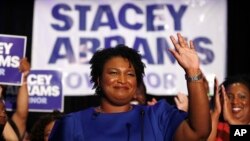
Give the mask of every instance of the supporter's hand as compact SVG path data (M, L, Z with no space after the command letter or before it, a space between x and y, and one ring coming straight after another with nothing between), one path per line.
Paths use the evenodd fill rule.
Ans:
M174 100L178 109L181 110L185 111L186 113L188 110L188 99L187 95L186 95L183 93L179 92L175 98L174 96Z
M214 104L215 104L214 108L212 112L212 116L216 118L217 119L218 119L221 113L222 108L221 107L222 103L221 102L221 97L220 99L221 94L219 88L219 86L217 78L215 78L214 83Z
M23 75L24 79L25 83L26 81L26 79L30 71L30 64L27 59L28 58L22 58L20 61L19 71L23 73L24 77Z
M232 109L231 105L230 100L227 95L227 94L223 85L222 86L222 91L223 105L222 103L223 107L223 111L222 109L223 113L223 116L225 121L226 121L230 124L240 124L240 122L234 119L233 114L231 109Z
M147 105L152 106L156 104L157 102L158 101L154 98L152 98L151 101L147 101Z

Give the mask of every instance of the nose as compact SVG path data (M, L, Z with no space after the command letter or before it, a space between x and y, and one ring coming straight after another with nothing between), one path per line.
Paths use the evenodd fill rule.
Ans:
M118 80L118 83L125 83L126 81L126 76L124 74L120 74L122 75L119 75L117 82Z
M231 97L231 102L232 104L236 104L239 103L240 100L238 99L240 98L234 97L232 99Z

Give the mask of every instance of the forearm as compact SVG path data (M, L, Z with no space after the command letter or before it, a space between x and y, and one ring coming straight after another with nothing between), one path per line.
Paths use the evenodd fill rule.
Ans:
M215 141L217 133L217 129L219 121L219 115L216 114L212 114L211 118L212 116L212 129L207 141Z
M211 130L211 119L209 107L209 102L206 90L204 86L204 82L203 79L199 79L201 80L189 81L187 81L187 84L189 96L189 122L190 126L195 133L199 136L204 137L208 137L209 134ZM194 71L190 71L186 74L189 76L192 76L202 73L198 70Z
M27 84L26 82L22 84L19 88L17 96L17 102L16 113L20 118L25 119L26 119L28 115L28 110L29 98Z
M26 83L24 84L23 85L19 87L19 90L17 96L17 105L16 110L12 117L12 119L15 123L21 135L21 136L25 133L26 129L26 124L28 116L28 94L27 85Z

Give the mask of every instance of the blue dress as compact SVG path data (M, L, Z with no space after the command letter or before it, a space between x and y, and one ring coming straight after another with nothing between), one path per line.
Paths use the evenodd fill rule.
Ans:
M187 113L179 110L174 106L170 105L164 100L160 100L153 106L141 106L137 105L133 106L133 109L127 112L117 113L102 113L96 112L94 108L89 108L85 110L69 114L65 116L61 119L56 121L49 138L49 141L169 141L173 139L173 136L177 128L183 120L185 120L187 116Z

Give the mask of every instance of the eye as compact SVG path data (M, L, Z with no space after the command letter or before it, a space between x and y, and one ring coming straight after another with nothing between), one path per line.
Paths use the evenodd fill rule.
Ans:
M134 76L132 77L136 76L134 72L128 72L129 77L130 76Z
M112 70L108 72L110 73L108 74L114 75L118 74L118 72L113 70Z
M229 94L228 97L231 101L232 100L234 99L234 96L231 94Z
M246 95L241 93L240 95L239 93L239 98L242 99L246 99L247 98Z

